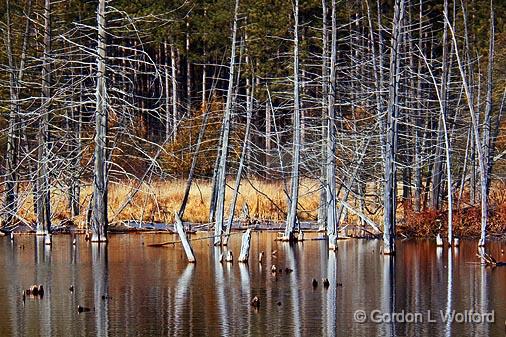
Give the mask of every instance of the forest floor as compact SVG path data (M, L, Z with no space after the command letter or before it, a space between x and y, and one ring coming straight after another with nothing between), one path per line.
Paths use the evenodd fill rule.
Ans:
M136 221L140 223L155 223L170 224L174 222L174 214L179 208L184 195L185 181L181 180L147 182L142 184L124 182L111 184L109 192L109 221L113 224L129 221ZM245 223L282 225L286 217L287 201L285 184L281 181L252 180L243 180L239 193L235 214L236 220ZM447 210L424 209L420 212L414 212L410 203L399 202L397 232L403 237L428 237L435 236L441 226L443 236L446 231ZM69 211L67 194L61 190L53 190L51 196L51 207L54 225L66 223L81 229L86 228L86 216L91 196L91 184L81 188L80 215L71 218ZM190 223L199 224L209 223L209 204L212 188L210 180L195 182L192 186L183 220ZM454 234L461 237L479 237L481 212L479 205L470 206L468 193L464 193L460 209L454 209ZM315 180L303 179L301 183L299 205L299 219L304 222L314 223L312 227L316 228L320 195L319 182ZM506 232L506 189L502 185L493 186L490 196L490 219L488 231L490 235L503 237ZM357 210L362 210L365 215L379 226L382 222L381 201L377 194L367 199L367 207L361 209L359 200L350 197L347 203ZM19 219L27 223L35 223L32 200L27 190L19 211ZM351 212L347 212L343 222L351 228L361 228L373 232L372 228L362 223L359 217ZM226 201L225 213L228 217L234 182L229 182Z

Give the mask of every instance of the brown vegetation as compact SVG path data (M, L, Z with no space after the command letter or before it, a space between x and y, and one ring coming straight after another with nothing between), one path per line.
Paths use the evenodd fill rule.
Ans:
M131 201L121 212L117 213L136 185L132 183L112 183L109 195L109 217L112 222L128 220L140 220L148 222L159 222L170 223L174 222L174 213L179 207L184 194L185 180L171 180L143 184ZM243 208L247 202L251 219L281 223L286 220L287 199L282 181L244 180L241 186L235 215L239 217ZM446 235L446 210L425 209L420 212L414 212L411 207L403 207L399 205L398 210L398 233L408 237L426 237L435 236L441 226L442 235ZM207 180L201 180L193 184L184 217L184 221L196 223L208 223L209 201L211 193L211 183ZM481 215L479 205L469 206L469 197L465 193L461 208L454 212L454 231L458 237L479 237ZM67 196L60 190L52 190L52 211L55 224L61 221L71 219L75 225L82 228L86 226L85 220L86 208L89 203L92 188L88 185L82 190L81 205L81 215L72 219L68 213ZM506 190L504 184L496 184L490 194L491 209L489 231L490 235L503 235L506 231ZM298 218L304 221L317 221L319 198L318 181L302 180ZM20 212L21 218L33 223L36 218L33 212L32 197L26 197ZM359 218L349 213L344 220L348 224L359 224ZM380 211L374 214L364 213L377 223L381 224L382 215ZM225 214L229 212L228 208L232 190L228 189ZM355 200L350 200L350 205L355 205Z

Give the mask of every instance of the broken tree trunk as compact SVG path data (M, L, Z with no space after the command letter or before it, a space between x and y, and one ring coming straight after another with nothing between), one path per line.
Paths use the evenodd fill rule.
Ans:
M196 261L192 248L184 230L183 224L177 212L176 211L175 216L176 221L175 226L178 233L185 252L188 260L188 262L193 263L197 262Z
M243 234L242 239L241 250L239 258L238 257L238 262L248 263L246 262L248 262L250 246L251 238L251 229L247 229L245 233Z

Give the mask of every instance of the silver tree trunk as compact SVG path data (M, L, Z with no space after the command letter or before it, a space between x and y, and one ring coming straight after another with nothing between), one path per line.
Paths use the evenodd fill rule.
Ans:
M107 241L107 227L108 223L107 204L108 189L107 172L107 122L108 124L106 81L105 77L106 67L106 37L105 26L106 22L105 17L105 0L100 0L98 6L97 13L98 35L97 58L97 67L96 108L95 119L96 128L95 132L94 169L93 202L92 241L96 242Z

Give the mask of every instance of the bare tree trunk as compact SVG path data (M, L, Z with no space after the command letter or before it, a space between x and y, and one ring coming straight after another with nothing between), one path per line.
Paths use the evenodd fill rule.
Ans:
M294 83L294 119L294 133L293 138L294 142L293 147L293 154L291 180L291 192L286 227L284 234L283 240L292 241L295 239L294 234L295 227L297 220L297 208L298 204L300 159L301 137L301 119L300 108L299 85L299 40L298 35L299 13L299 0L295 0L294 7L294 55L293 59Z
M49 153L48 144L50 140L49 127L49 108L51 96L51 68L50 64L51 54L51 0L45 0L44 7L44 51L42 71L42 95L43 97L41 111L41 115L39 120L38 141L37 181L37 190L38 194L37 203L37 234L47 234L51 231L50 204L50 190L48 172Z
M191 115L191 107L192 103L191 90L191 74L190 51L190 38L189 25L189 21L187 21L186 24L186 107L188 119Z
M221 237L224 227L224 208L226 189L226 175L229 140L231 121L233 98L233 90L235 71L236 45L238 15L239 7L239 0L236 0L235 5L232 35L231 50L231 56L229 70L229 75L227 95L222 130L222 140L218 173L217 186L216 220L214 245L219 245L221 242Z
M5 159L5 195L4 208L3 226L7 226L11 224L12 219L17 210L17 200L16 196L17 184L17 146L17 141L18 133L16 129L17 120L18 92L17 76L12 51L12 39L10 12L10 1L6 0L6 49L8 61L9 71L10 99L10 108L7 135L7 139Z
M490 31L489 52L487 74L487 91L485 111L484 115L483 136L482 142L483 168L484 171L481 178L481 206L482 210L481 219L481 229L479 245L484 247L486 240L486 235L488 219L488 201L490 181L490 169L492 165L490 161L494 160L491 155L494 146L491 135L491 126L493 102L493 76L495 44L495 18L493 6L493 0L490 0Z
M250 134L250 128L252 116L252 108L253 96L254 88L247 88L251 92L247 96L247 116L246 127L241 155L238 169L236 177L234 190L230 207L229 212L229 216L226 227L226 235L223 242L223 245L227 245L233 223L235 210L241 181L242 174L244 167L244 163L248 149L248 141Z
M171 131L171 119L172 113L171 115L170 98L169 75L168 51L168 47L167 42L168 41L164 40L164 77L165 111L165 139L166 143L169 140Z
M97 242L107 241L107 228L108 224L107 203L108 199L107 156L107 122L108 124L106 80L105 76L106 68L106 36L105 27L106 23L105 14L105 4L106 0L100 0L98 5L97 14L98 35L97 58L97 67L96 108L95 118L96 122L95 147L93 199L92 241Z
M171 60L171 65L172 87L172 124L173 140L175 141L177 137L178 124L177 101L178 103L177 92L177 85L176 62L176 55L175 48L172 42L170 46Z
M180 219L183 219L184 213L189 196L190 191L192 182L193 182L194 174L197 163L198 156L200 151L200 147L202 143L205 132L207 126L209 115L209 110L206 105L204 112L204 115L202 125L198 137L194 156L193 156L191 165L188 177L182 202L179 210L177 213Z
M420 131L422 126L422 119L421 115L423 94L422 93L422 62L420 59L417 64L417 82L416 93L417 101L416 105L417 111L417 115L415 118L415 149L414 147L415 155L415 169L414 178L415 182L414 193L414 212L421 212L422 182L422 140L423 132ZM423 41L422 39L423 35L423 1L420 1L419 8L418 44L419 48L422 49Z
M485 148L480 137L479 122L470 98L470 89L461 60L458 50L458 46L454 31L450 25L449 28L452 34L452 41L455 49L455 53L464 88L468 106L470 112L474 134L474 143L477 151L480 176L481 194L481 233L478 245L480 247L485 246L486 240L486 232L488 220L488 183L489 175L487 167L487 159L488 153L484 153ZM488 97L488 92L492 90L492 75L493 63L494 41L494 14L492 1L491 0L490 13L490 30L489 65L487 95ZM487 106L485 110L485 119L484 134L486 134L487 114L492 110L492 101L490 96L490 106ZM489 136L487 135L483 137L488 141Z
M328 84L328 63L327 59L328 55L328 33L327 20L328 12L326 0L322 0L322 78L322 127L321 125L322 130L321 134L322 138L321 155L321 163L322 163L320 175L320 199L318 213L318 222L320 230L325 230L327 226L327 165L326 167L327 159L327 126L328 120L327 113L328 107L327 103L329 82Z
M402 27L404 12L404 0L396 0L394 8L394 18L393 22L391 47L390 66L389 97L387 111L387 131L385 157L385 180L384 203L384 245L383 254L395 254L395 238L396 216L396 164L397 142L397 122L399 107L400 61L400 47L402 43Z
M272 163L272 123L271 125L272 119L272 111L270 102L266 100L265 107L265 121L266 125L265 140L265 158L266 171L266 176L268 179L271 173Z
M336 179L336 116L335 108L336 90L336 72L337 50L337 25L336 0L332 0L331 46L330 69L330 78L327 101L328 105L327 128L327 151L326 155L327 163L327 172L326 176L327 180L326 186L327 216L326 215L329 237L329 248L335 249L336 245L338 221L336 211L337 204L336 203L337 196Z

